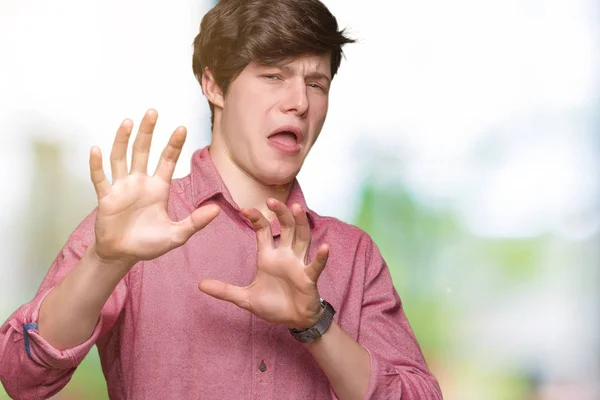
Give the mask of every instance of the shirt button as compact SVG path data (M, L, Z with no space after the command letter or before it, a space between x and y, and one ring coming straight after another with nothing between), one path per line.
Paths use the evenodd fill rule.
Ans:
M262 360L260 366L259 364L259 369L261 372L265 372L267 369L267 367L264 361L265 360Z

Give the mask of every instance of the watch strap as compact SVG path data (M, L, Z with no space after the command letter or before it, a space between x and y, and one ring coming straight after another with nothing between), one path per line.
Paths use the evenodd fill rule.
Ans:
M311 327L304 330L290 329L290 332L295 339L303 343L308 343L314 340L319 338L327 331L333 320L333 318L336 312L334 308L326 301L323 299L319 299L321 300L321 304L324 310L319 320Z

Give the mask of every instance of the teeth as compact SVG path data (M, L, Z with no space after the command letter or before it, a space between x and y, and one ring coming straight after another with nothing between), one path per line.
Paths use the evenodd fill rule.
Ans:
M280 134L288 134L295 137L297 136L292 132L290 131L281 131L276 133L273 135Z
M282 134L285 135L289 135L293 137L294 139L294 140L298 141L299 139L299 138L294 132L290 131L278 131L280 132L276 132L270 136L273 136Z

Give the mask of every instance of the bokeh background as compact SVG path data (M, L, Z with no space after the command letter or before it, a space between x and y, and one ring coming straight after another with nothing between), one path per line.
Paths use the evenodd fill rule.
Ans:
M360 42L346 48L346 58L333 85L328 121L299 178L310 206L316 211L358 225L371 234L387 260L406 312L447 400L600 400L600 4L595 0L461 0L387 1L327 0L326 5ZM186 124L190 133L175 176L186 175L192 151L209 143L209 111L191 70L191 43L212 0L141 1L1 0L0 5L0 279L0 321L4 321L20 304L30 301L49 266L70 233L95 205L95 195L88 177L88 148L99 144L107 157L115 130L125 116L138 122L148 107L160 111L151 169L174 127ZM106 399L106 387L94 348L58 399ZM0 387L0 399L8 397Z

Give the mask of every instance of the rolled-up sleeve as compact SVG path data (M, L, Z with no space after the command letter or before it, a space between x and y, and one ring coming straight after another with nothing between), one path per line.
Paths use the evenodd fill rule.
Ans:
M442 400L442 395L438 382L429 370L421 350L403 310L402 303L393 285L389 270L377 247L369 237L366 247L366 277L358 341L369 353L371 360L371 378L365 400L395 399L400 400Z
M0 380L9 396L16 399L40 399L47 398L57 393L68 383L77 367L93 346L99 337L111 329L124 305L127 291L125 281L121 281L103 308L100 317L92 334L86 341L73 348L61 350L56 349L39 335L37 322L40 308L45 298L78 262L93 239L93 226L96 213L92 213L74 231L50 268L33 300L17 309L0 328Z

